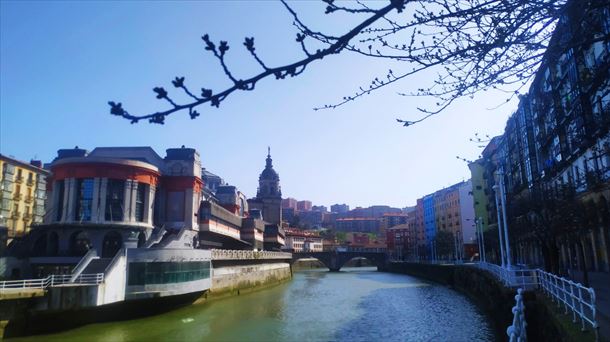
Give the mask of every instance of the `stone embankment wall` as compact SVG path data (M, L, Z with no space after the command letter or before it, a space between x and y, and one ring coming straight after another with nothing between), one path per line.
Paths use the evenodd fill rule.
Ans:
M212 284L209 292L205 294L203 300L208 299L215 299L232 295L237 295L255 290L257 290L282 283L292 278L292 272L289 262L273 262L231 265L226 262L221 265L217 265L218 263L214 262L212 277Z
M513 317L512 308L515 304L515 298L516 290L507 288L489 273L473 266L459 265L443 265L408 263L391 263L387 266L389 272L406 274L425 279L449 286L467 296L481 308L490 318L499 341L508 340L506 330L512 323ZM566 319L556 312L544 295L538 292L526 292L525 298L528 341L582 341L593 340L593 334L580 332L569 324L565 324Z

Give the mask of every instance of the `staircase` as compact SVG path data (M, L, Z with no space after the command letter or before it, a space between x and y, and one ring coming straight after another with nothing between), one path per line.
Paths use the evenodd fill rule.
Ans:
M89 263L82 272L81 274L93 274L104 273L106 269L112 260L114 258L97 258L99 259L94 259L89 262Z

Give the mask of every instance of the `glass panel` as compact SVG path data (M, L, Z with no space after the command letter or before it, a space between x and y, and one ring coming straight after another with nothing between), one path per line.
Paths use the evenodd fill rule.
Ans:
M129 263L129 268L128 285L166 284L193 281L203 279L208 279L210 276L210 261L191 261L189 262L135 262Z
M77 179L77 194L76 203L75 220L80 221L91 221L91 212L93 193L93 178L87 178L85 179Z
M123 212L125 180L109 179L107 183L106 195L105 216L105 221L123 221Z
M141 222L145 221L144 220L145 199L145 195L148 189L148 185L143 183L138 183L136 195L135 212L135 217L136 221Z

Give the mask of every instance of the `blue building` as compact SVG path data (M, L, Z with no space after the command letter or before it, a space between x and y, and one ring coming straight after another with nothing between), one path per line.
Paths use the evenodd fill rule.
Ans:
M426 244L432 256L434 254L432 250L432 243L436 235L437 227L436 228L435 215L434 198L433 194L430 194L423 197L424 219L424 225Z

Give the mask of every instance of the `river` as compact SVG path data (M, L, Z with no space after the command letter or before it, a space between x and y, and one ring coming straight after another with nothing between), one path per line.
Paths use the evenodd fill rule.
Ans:
M293 280L282 285L265 290L199 305L189 306L157 316L128 321L94 324L55 334L16 339L13 341L157 341L161 340L184 341L455 341L494 341L495 337L490 324L485 315L464 296L446 287L404 275L376 272L374 268L346 268L334 273L319 269L295 272Z

